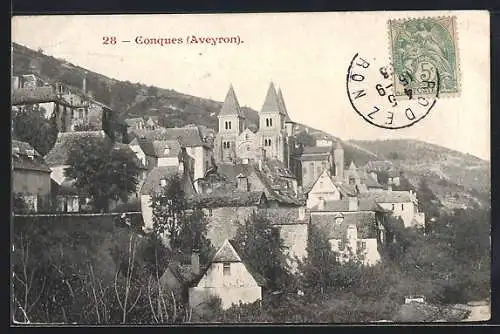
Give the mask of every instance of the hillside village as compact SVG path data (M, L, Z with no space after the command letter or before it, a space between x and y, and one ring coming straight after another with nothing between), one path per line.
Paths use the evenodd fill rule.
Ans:
M312 228L322 231L339 263L358 261L368 268L382 262L384 250L397 243L396 232L397 228L413 228L422 232L434 217L421 211L415 189L406 182L404 174L389 161L373 160L361 164L345 157L343 141L328 138L316 140L314 145L306 146L296 140L300 128L289 115L284 92L271 83L262 90L263 102L258 115L258 126L249 127L234 88L230 85L219 113L217 130L194 124L181 127L163 127L155 116L124 118L120 112L97 100L87 91L85 75L77 89L41 75L37 63L33 62L30 72L12 76L12 113L41 112L45 118L54 120L57 128L57 139L44 155L27 142L12 140L12 192L24 205L23 216L57 217L118 214L121 220L129 225L132 218L138 235L157 233L157 211L153 202L163 195L173 177L180 180L179 189L186 198L186 213L201 209L207 221L207 237L214 249L206 263L200 262L200 249L194 249L182 255L189 260L170 264L160 275L163 286L187 291L186 299L192 308L207 302L214 296L220 298L224 311L238 304L250 304L265 298L266 278L249 263L234 241L237 236L238 224L257 212L265 213L285 245L284 255L292 273L298 272L301 261L308 257L308 242ZM134 189L129 189L127 199L110 200L107 207L95 208L93 195L76 186L77 179L68 177L69 158L76 144L93 140L108 143L113 149L126 151L134 157L137 179ZM165 246L170 247L169 233L161 233ZM124 173L130 168L124 163Z

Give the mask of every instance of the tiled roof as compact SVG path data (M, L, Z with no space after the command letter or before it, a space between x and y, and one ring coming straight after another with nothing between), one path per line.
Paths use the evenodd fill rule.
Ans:
M368 188L380 188L380 189L384 188L384 186L380 184L370 175L365 171L364 170L360 170L358 173L360 177L361 183L365 184Z
M269 219L273 225L287 225L306 224L309 222L309 218L306 213L304 221L299 219L299 208L277 207L279 208L268 208L261 210L263 215Z
M358 212L326 213L316 214L312 213L311 218L311 224L321 230L326 238L331 239L343 239L346 235L347 229L349 225L354 225L357 227L358 239L367 239L376 238L377 230L375 216L375 212L369 211L364 211L362 212ZM336 221L336 217L343 217L342 222L338 223Z
M55 89L51 86L42 86L44 87L22 88L12 90L11 103L13 105L18 105L38 103L51 102L58 102L62 104L68 105L69 104L57 96Z
M156 155L155 147L151 141L145 138L140 138L136 137L131 141L129 145L138 145L144 153L145 155L155 157Z
M303 155L322 154L330 154L332 150L332 147L328 146L305 146L307 147L303 147L302 154Z
M360 197L369 198L373 200L377 203L404 203L413 201L408 191L375 191L373 192L369 192L361 194L360 193Z
M266 197L264 192L258 191L247 192L241 191L233 191L235 192L224 193L195 194L186 198L188 207L218 208L219 207L240 207L259 206Z
M243 164L223 163L219 163L217 166L218 173L223 175L229 178L230 179L234 179L240 174L242 174L246 176L249 176L254 169L252 164Z
M88 140L92 138L96 138L103 139L111 141L111 140L101 129L100 131L89 131L67 132L60 132L53 147L47 154L45 157L46 163L50 166L64 165L67 164L67 160L70 152L74 145L79 142Z
M217 251L213 259L210 264L214 263L233 262L242 263L250 274L255 280L259 286L267 286L267 280L250 265L246 260L241 258L238 249L236 245L233 241L226 239L221 247ZM192 281L189 285L192 286L196 286L207 271L210 266L209 266L204 270L202 271L200 275Z
M179 172L178 167L170 166L163 166L159 167L156 167L151 170L147 176L141 188L141 194L145 194L152 195L161 192L162 189L161 184L161 179L171 177L175 175L180 175ZM183 189L184 193L189 196L195 193L193 185L191 181L187 175L182 175Z
M157 157L177 157L181 151L181 147L178 141L176 140L156 140L152 142L154 149L156 158ZM168 153L164 152L168 148Z
M348 184L344 182L340 182L342 183L336 183L337 188L342 195L342 196L346 197L351 196L356 196L357 194L358 193L355 185Z
M29 143L16 140L12 140L11 145L12 168L15 169L31 170L36 171L46 172L50 173L51 170L43 158ZM33 159L28 156L29 152L33 153Z
M163 128L155 130L131 129L132 135L138 138L145 138L151 141L158 140L178 140L181 146L185 147L202 146L206 146L210 147L209 143L203 141L198 127L192 126L193 127L173 128Z
M228 115L235 115L241 117L243 117L238 100L235 93L232 85L230 85L230 87L225 98L225 100L220 111L219 116Z
M313 206L310 211L322 211L341 212L345 212L349 211L349 199L342 199L340 200L325 201L324 209L319 209L318 205ZM369 199L358 199L358 211L372 211L376 210L376 204L373 200Z
M232 244L227 238L214 256L211 263L232 262L241 262L241 259Z
M285 115L285 119L283 120L287 123L288 122L293 122L289 116L288 113L284 100L283 95L281 89L279 89L278 92L278 101L281 108L281 112Z
M280 177L292 178L296 178L295 177L292 173L284 164L284 163L276 159L269 159L265 161L265 167L267 167L270 173Z
M268 89L264 103L261 110L262 113L277 113L275 112L283 113L280 107L280 105L275 87L273 83L271 82Z

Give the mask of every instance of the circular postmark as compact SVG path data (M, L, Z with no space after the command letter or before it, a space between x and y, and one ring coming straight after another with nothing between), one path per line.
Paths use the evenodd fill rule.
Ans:
M348 68L346 82L347 94L350 102L355 111L367 122L378 127L388 129L399 129L411 126L426 117L435 105L439 95L440 79L438 69L422 61L419 72L413 73L406 71L394 71L393 65L380 66L375 63L375 58L362 57L357 53L353 58ZM399 96L394 93L394 87L396 83L403 87L404 95ZM419 91L412 88L418 83Z

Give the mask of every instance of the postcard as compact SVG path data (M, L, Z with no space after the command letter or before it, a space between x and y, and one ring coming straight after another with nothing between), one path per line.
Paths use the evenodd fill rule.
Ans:
M19 326L64 324L101 325L268 324L454 322L486 321L490 319L491 290L490 47L489 13L485 11L382 11L366 12L16 16L12 18L11 113L11 199L11 324Z

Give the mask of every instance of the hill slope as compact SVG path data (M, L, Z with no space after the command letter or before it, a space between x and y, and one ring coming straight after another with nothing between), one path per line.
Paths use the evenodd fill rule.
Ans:
M222 102L189 95L172 90L126 81L120 81L85 69L61 59L46 55L18 44L12 43L13 74L22 74L30 72L34 63L41 75L49 82L59 81L77 91L81 89L83 76L86 72L86 89L99 101L109 105L124 117L151 116L159 116L159 121L166 127L184 126L190 124L203 125L216 131L218 130L217 116L222 106ZM404 171L412 182L417 184L420 177L424 175L428 177L438 196L443 199L461 204L479 201L484 202L489 200L490 178L489 163L474 157L435 145L413 140L361 141L352 140L343 142L346 166L353 160L359 167L371 160L386 159L392 161ZM306 131L316 139L330 139L335 141L341 139L332 135L303 124L297 124L296 131ZM248 126L258 127L258 112L248 107L242 107Z

